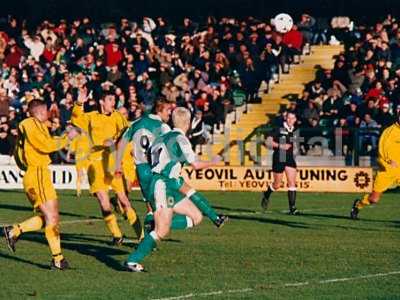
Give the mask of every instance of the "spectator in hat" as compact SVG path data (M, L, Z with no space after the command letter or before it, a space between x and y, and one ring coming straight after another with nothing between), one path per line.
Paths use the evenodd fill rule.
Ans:
M313 39L314 31L314 27L316 23L316 20L311 16L305 13L303 13L300 20L297 24L298 29L301 33L304 38L305 43L311 43Z

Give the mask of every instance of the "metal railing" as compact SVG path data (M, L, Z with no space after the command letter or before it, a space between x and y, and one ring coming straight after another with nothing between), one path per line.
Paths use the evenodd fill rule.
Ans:
M299 128L296 132L295 137L292 141L297 151L298 155L306 155L316 149L320 150L321 156L332 157L341 157L345 160L345 164L349 166L360 166L360 157L368 157L372 166L376 164L378 141L380 134L382 130L378 128L352 128L330 127L318 127L316 128ZM220 154L224 155L226 164L230 164L231 159L229 151L236 145L238 146L239 160L239 165L245 165L245 156L256 165L261 165L264 158L262 154L263 147L267 147L265 142L268 135L276 128L268 124L257 127L243 140L229 140ZM314 151L312 155L317 156Z

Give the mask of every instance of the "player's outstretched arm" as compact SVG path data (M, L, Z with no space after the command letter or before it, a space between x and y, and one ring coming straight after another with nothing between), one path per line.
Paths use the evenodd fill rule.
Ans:
M205 169L214 166L220 162L221 160L222 162L222 157L218 155L214 156L212 160L208 161L201 161L196 159L196 155L193 150L189 140L185 137L181 135L177 137L177 142L182 152L183 156L184 156L182 161L190 165L196 170Z
M45 134L43 130L42 130L37 126L33 126L25 129L27 139L32 145L35 148L40 152L48 154L59 150L65 148L68 144L68 142L78 135L79 131L74 127L69 127L66 132L63 136L50 136Z
M216 165L220 162L222 161L222 157L218 155L217 155L210 161L195 161L191 163L191 166L196 170L204 169L212 167Z

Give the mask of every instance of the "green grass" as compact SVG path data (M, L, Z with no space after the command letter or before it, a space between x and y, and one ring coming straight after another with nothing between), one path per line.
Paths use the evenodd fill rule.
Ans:
M352 221L347 218L354 196L349 194L298 194L298 207L305 212L300 216L288 216L283 211L287 206L286 193L273 194L269 213L265 214L259 213L259 193L205 193L217 210L230 216L230 222L221 229L216 229L207 219L198 228L188 231L173 232L144 263L149 272L138 274L124 272L121 265L132 249L132 244L116 248L109 244L110 239L102 220L84 221L90 218L98 219L100 215L96 200L88 196L76 199L72 191L60 192L62 220L62 237L64 252L73 269L64 272L50 271L48 267L50 256L43 233L28 233L17 243L17 251L14 255L8 251L4 243L0 244L0 299L151 299L192 294L194 299L400 299L400 274L366 278L356 278L365 275L400 271L400 206L398 194L386 193L378 206L364 209L360 215L361 221ZM22 220L32 215L31 207L21 192L0 192L0 223L4 224ZM133 237L133 232L122 219L120 223L127 237ZM337 278L354 278L347 281L327 283L319 281ZM139 201L133 201L141 216L145 206ZM285 286L285 284L309 282L300 286ZM138 199L140 194L134 193L131 198ZM73 220L83 220L79 223L67 223ZM206 294L221 291L219 295Z

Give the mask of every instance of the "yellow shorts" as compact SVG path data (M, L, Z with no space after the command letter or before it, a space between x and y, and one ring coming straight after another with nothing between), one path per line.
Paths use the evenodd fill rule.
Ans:
M384 171L378 171L377 175L376 175L374 183L373 190L375 192L383 193L384 192L388 189L393 186L395 186L400 184L400 171L398 170L386 170Z
M113 170L109 170L105 165L104 160L91 160L89 165L88 172L88 178L90 187L90 191L92 194L96 193L100 191L109 191L110 187L116 193L120 192L124 192L124 185L122 177L118 178L114 177Z
M124 178L127 184L133 185L137 178L136 173L136 169L134 165L127 165L123 164L123 172Z
M51 172L47 166L41 167L37 167L29 166L23 178L23 182L24 190L28 197L28 198L35 209L40 205L45 202L51 200L57 200L57 195L52 182L51 177Z
M82 170L88 170L90 163L90 161L86 159L85 160L81 160L76 162L75 165L76 169L78 172Z

